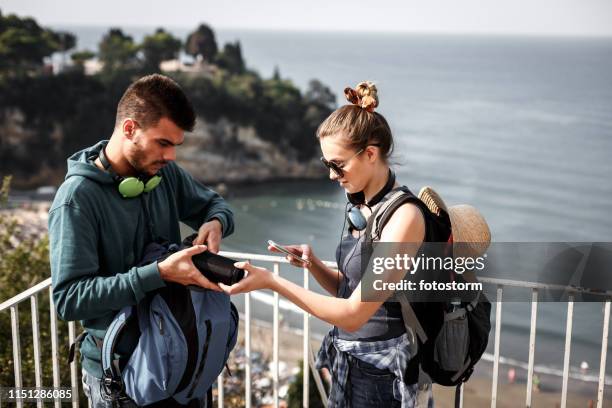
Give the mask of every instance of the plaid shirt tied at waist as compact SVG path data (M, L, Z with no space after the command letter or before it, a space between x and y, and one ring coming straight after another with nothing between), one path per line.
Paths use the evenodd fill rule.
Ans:
M335 327L326 334L317 357L316 366L317 370L326 367L332 375L332 385L328 399L328 408L350 408L350 385L348 380L349 368L349 358L352 357L373 365L382 370L390 370L395 376L393 388L394 397L401 402L401 408L415 408L417 400L418 384L405 384L404 377L408 362L414 354L414 347L407 334L391 339L371 342L363 341L352 341L340 339L335 335Z

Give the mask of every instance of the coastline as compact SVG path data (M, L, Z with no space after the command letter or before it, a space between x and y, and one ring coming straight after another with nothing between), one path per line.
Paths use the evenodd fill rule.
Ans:
M281 187L286 187L295 184L300 186L295 189L303 190L310 184L319 186L322 185L332 185L326 183L328 175L324 174L323 175L309 176L300 175L300 176L289 177L285 175L262 180L256 179L252 179L224 181L214 181L198 180L198 181L214 190L228 199L250 197L257 196L262 190L266 190L272 188L281 192Z
M196 179L201 183L217 192L227 198L238 198L254 196L261 193L262 189L266 189L272 187L276 190L280 190L281 188L294 183L301 185L295 189L304 190L304 184L313 184L336 187L334 184L326 183L327 179L327 174L309 176L301 175L292 176L282 175L261 180L257 178L240 180L227 180L221 179L212 181ZM43 188L52 188L54 192L46 192L40 193L34 189L19 189L11 188L9 196L9 204L23 205L25 209L37 209L38 205L51 204L57 187L60 186L44 186Z

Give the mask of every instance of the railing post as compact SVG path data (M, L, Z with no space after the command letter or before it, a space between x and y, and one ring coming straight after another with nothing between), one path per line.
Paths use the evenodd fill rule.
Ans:
M309 408L309 376L310 372L309 367L310 333L309 320L309 315L305 310L303 313L303 365L303 408ZM304 280L304 288L309 290L309 272L307 268L303 268Z
M78 383L77 364L77 360L75 355L75 359L70 363L71 387L74 393L78 394ZM69 334L69 347L74 343L75 339L75 322L71 320L68 324ZM73 399L72 404L73 408L79 408L79 401L78 397Z
M608 340L609 325L610 315L610 307L611 301L609 300L605 302L604 309L604 317L603 326L602 343L600 363L600 369L598 386L597 403L597 408L603 408L603 395L605 383L606 359L607 354Z
M251 311L251 307L250 303L251 299L250 293L245 293L245 407L250 408L252 403L251 400L251 328L250 321Z
M33 342L33 347L35 375L35 387L42 387L42 372L41 367L40 344L39 316L38 309L37 294L33 294L30 298L31 308L31 314ZM39 400L37 403L38 408L43 408L43 402Z
M272 296L274 296L273 307L273 365L272 369L273 379L273 392L274 408L279 408L279 295L275 290ZM278 262L274 263L273 271L276 276L280 275L280 266Z
M315 366L315 362L314 353L310 349L309 356L309 361L312 374L313 372L313 377L319 393L322 403L326 405L327 398L324 386L320 375Z
M223 372L218 376L217 380L218 400L218 408L223 408L224 406L224 398L223 377Z
M500 347L501 325L502 300L503 288L500 284L497 289L496 312L495 342L494 349L494 359L493 374L492 389L491 408L495 408L497 400L497 391L498 379L499 367Z
M14 369L15 387L19 388L23 387L22 379L21 364L20 336L19 331L19 324L18 303L10 307L11 321L11 325L13 348L13 359ZM22 407L24 403L20 400L18 400L17 407Z
M568 383L570 360L571 343L572 329L573 317L574 295L570 294L568 298L567 320L566 325L566 336L565 341L564 362L563 375L562 390L561 403L560 408L566 408L567 400Z
M538 289L533 288L532 292L531 313L531 325L530 330L529 351L528 370L527 379L526 402L526 407L530 408L532 403L533 372L534 370L535 345L537 322L538 293Z
M53 300L53 289L49 285L50 318L51 339L52 353L53 383L53 387L60 387L59 357L58 352L58 343L57 322L57 318L56 311ZM56 408L61 408L61 402L57 399L54 404Z

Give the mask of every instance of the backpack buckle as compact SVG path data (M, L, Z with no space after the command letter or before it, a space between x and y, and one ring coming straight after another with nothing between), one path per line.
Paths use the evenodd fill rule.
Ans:
M115 400L119 398L124 390L123 383L121 380L117 380L110 375L105 374L101 380L100 385L101 383L101 391L103 391L101 394L104 396L110 397L110 400Z

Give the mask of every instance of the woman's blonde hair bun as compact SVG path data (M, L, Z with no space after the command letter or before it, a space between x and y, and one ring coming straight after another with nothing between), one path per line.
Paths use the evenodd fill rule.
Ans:
M356 85L355 89L348 87L344 89L345 96L348 101L353 104L361 107L369 112L374 112L374 109L378 106L379 102L377 93L377 89L373 82L369 81L364 81Z

